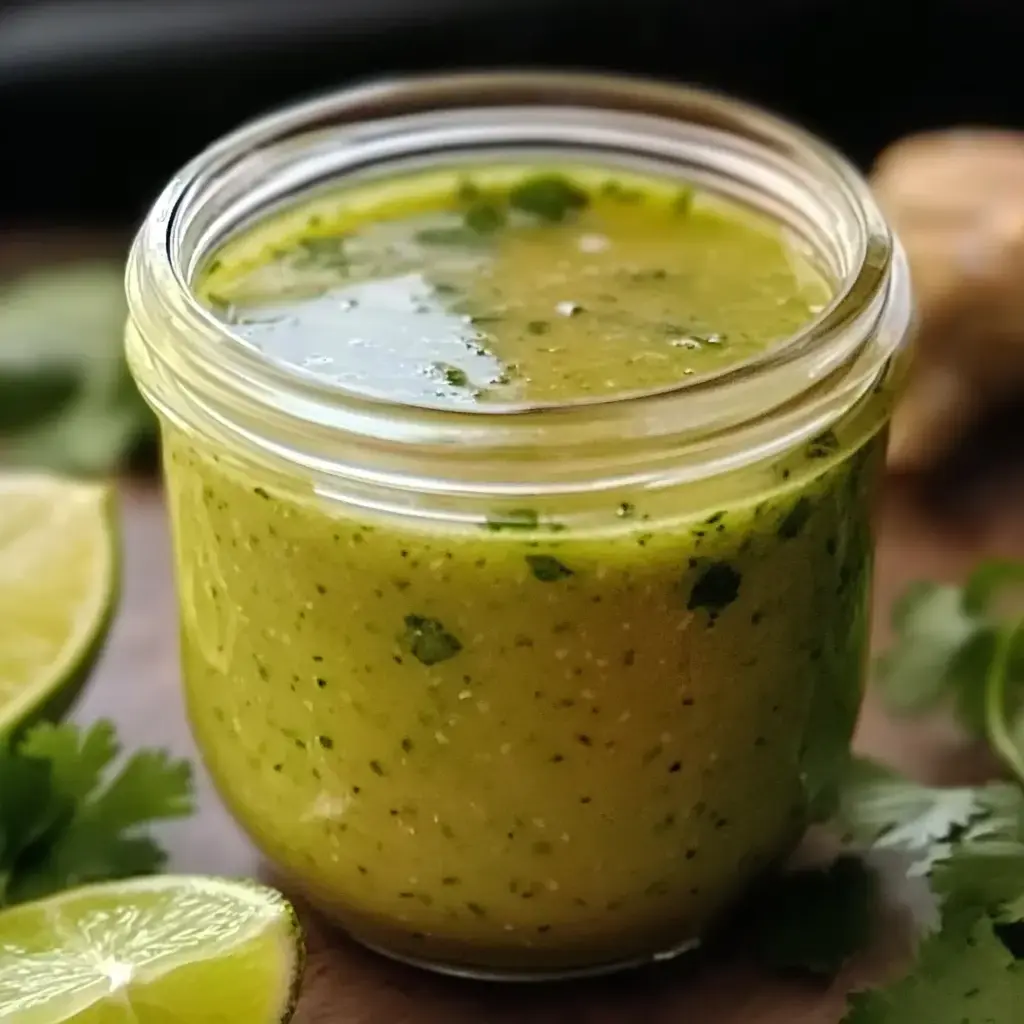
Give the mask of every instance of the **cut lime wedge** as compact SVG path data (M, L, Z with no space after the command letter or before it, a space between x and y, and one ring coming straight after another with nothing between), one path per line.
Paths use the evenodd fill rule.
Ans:
M0 1021L17 1024L277 1024L290 1018L294 1009L303 958L302 936L293 909L279 893L251 883L193 877L164 876L86 887L0 913Z
M111 489L105 485L80 482L44 474L0 474L0 641L0 737L33 717L63 713L76 697L105 638L118 591L118 542Z

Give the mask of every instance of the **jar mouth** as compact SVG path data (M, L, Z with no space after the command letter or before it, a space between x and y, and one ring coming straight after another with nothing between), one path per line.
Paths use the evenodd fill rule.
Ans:
M910 314L905 262L864 180L843 158L803 130L758 109L701 90L626 78L566 73L506 72L411 78L368 85L318 98L252 123L218 142L180 172L160 196L135 239L126 277L135 344L129 330L129 352L148 398L163 413L180 404L163 391L184 393L191 407L272 454L323 468L342 436L368 444L485 455L589 443L691 443L768 419L789 419L771 446L780 450L820 431L868 392L905 335ZM657 390L628 391L574 401L465 409L415 405L353 390L262 356L198 301L192 286L200 267L214 249L272 211L323 191L428 165L436 167L461 161L522 159L524 154L666 174L755 208L809 243L837 286L831 303L803 329L752 359Z

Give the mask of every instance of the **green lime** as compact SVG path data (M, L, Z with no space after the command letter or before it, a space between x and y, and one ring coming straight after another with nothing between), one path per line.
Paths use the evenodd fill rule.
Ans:
M302 934L291 906L278 892L250 883L198 877L159 876L81 888L0 913L0 1021L15 1024L271 1024L288 1020L293 1013L303 961Z
M0 649L0 737L33 717L59 714L69 706L81 688L105 638L116 601L119 574L118 535L110 486L75 481L47 474L0 474Z

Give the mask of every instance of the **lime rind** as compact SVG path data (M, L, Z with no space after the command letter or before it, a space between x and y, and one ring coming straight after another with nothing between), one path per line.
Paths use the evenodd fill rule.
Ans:
M29 1024L57 1024L100 1021L150 1022L187 1021L197 1024L227 1024L244 1018L247 1024L279 1024L290 1019L296 1007L305 954L301 930L294 909L280 893L254 883L195 877L158 876L81 888L0 914L0 1020Z
M16 692L4 694L0 707L0 739L35 721L60 718L77 699L107 639L119 595L121 563L114 490L107 484L81 482L44 474L0 474L0 503L19 496L37 499L41 510L48 506L66 511L69 502L79 506L74 515L63 515L59 525L69 530L88 531L84 549L93 556L91 584L80 594L71 596L81 598L68 622L69 629L60 646L57 656L40 667L39 675L30 681L25 681ZM45 531L33 530L29 542L38 543L37 536ZM18 579L8 583L0 582L0 586L19 587ZM60 563L45 567L55 572L62 570Z

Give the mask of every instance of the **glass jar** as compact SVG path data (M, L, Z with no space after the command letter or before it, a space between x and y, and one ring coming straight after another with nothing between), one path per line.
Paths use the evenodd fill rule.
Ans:
M848 752L864 679L872 556L869 514L894 394L903 373L911 305L905 260L859 174L821 143L761 111L693 89L596 76L516 73L410 79L344 91L270 115L219 142L176 175L142 226L128 263L128 353L135 380L161 419L180 601L184 675L190 719L206 764L230 810L289 879L363 944L441 971L510 979L594 972L671 955L693 944L756 875L791 850L811 816L825 807ZM485 163L525 154L670 174L763 211L805 241L837 286L833 302L797 336L745 364L662 391L491 414L421 408L350 391L265 358L196 301L192 286L208 254L268 213L330 187L436 165ZM545 586L541 565L571 567L571 586Z

